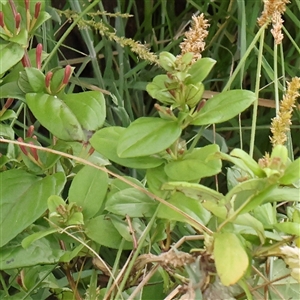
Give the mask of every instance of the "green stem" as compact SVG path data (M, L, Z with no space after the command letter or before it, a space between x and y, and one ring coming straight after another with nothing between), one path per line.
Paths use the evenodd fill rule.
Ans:
M267 25L265 25L261 27L253 39L251 43L243 56L240 61L235 70L229 79L227 83L223 89L223 91L229 90L230 87L233 81L236 77L238 73L242 68L244 65L247 58L257 42L259 38L264 32L265 29Z
M144 246L144 244L145 240L149 233L156 219L156 216L160 208L161 204L159 204L151 219L140 238L138 241L138 246L131 259L129 263L125 273L122 281L120 284L118 292L115 298L116 299L121 299L121 293L123 290L126 284L134 265L137 258L141 250Z
M260 35L260 43L258 56L258 60L256 76L255 90L256 100L254 103L252 120L250 144L250 149L249 153L251 157L253 157L256 128L257 119L258 105L258 100L260 85L261 70L262 64L264 36L265 36L265 31L263 30ZM264 30L264 26L260 28L262 29L263 28Z
M52 50L46 60L45 60L43 65L41 71L44 71L46 67L56 52L70 33L80 20L84 16L96 5L101 1L99 0L95 0L95 1L90 4L90 5L86 7L86 9L81 12L78 16L68 28L57 43Z

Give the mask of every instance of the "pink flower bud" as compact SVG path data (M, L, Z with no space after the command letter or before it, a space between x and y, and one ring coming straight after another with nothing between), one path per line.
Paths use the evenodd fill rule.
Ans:
M14 100L13 98L8 98L4 105L5 110L7 110L12 104Z
M40 13L41 7L41 2L37 2L35 5L35 9L34 16L35 19L38 19Z
M42 49L43 47L41 43L39 43L36 48L36 65L37 69L41 69L42 53Z
M21 61L23 66L26 67L31 67L31 63L29 59L29 57L27 51L25 51L25 53Z
M28 156L28 152L25 146L23 145L19 145L20 148L23 153L27 156ZM20 142L24 143L24 141L20 136L17 140Z
M21 17L20 13L17 13L15 17L15 25L16 29L20 30L18 29L20 29Z
M197 107L196 111L199 112L204 106L206 104L206 100L203 99L202 102L201 100Z
M32 137L32 135L34 131L34 125L30 125L27 131L26 137Z
M47 73L45 77L45 85L48 90L50 87L51 79L53 75L54 74L50 71L48 72Z
M70 78L72 74L72 67L69 65L68 64L65 68L64 77L62 82L64 85L68 84Z
M4 19L4 15L2 11L0 11L0 25L3 29L5 26Z
M25 6L26 11L29 10L29 0L24 0Z
M39 160L39 159L37 151L37 149L35 148L30 147L30 151L32 155L36 162L37 161ZM30 145L34 145L34 144L31 140L29 143Z

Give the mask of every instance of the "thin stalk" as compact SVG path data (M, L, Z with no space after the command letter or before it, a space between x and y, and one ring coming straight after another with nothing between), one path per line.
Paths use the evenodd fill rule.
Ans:
M156 220L156 216L161 206L161 204L159 204L151 219L148 224L143 233L138 241L138 246L132 257L124 275L123 279L119 287L119 290L115 298L116 299L120 299L121 297L121 292L124 288L127 282L134 265L137 258L141 250L144 246L144 244L145 240L149 233L153 225Z
M254 103L252 121L252 125L250 143L250 149L249 154L252 158L253 157L254 149L255 138L256 128L257 119L258 105L258 100L260 85L261 69L262 65L263 49L263 45L265 33L265 29L261 31L260 38L260 43L258 57L258 62L257 66L256 77L255 90L256 100ZM263 28L264 29L264 25L261 29Z
M253 39L251 43L243 56L240 61L235 70L232 74L228 81L223 89L223 91L229 90L230 87L232 83L236 77L238 73L242 68L247 58L254 47L258 40L264 32L266 25L265 25L261 27Z
M274 87L275 99L275 103L276 115L278 114L280 105L279 100L279 96L278 79L278 64L277 60L278 50L278 46L274 41L274 56L273 54L274 62L273 68L274 76Z
M69 26L65 32L54 47L52 51L50 52L43 65L41 69L41 71L44 71L46 67L56 52L62 44L63 42L68 36L75 27L80 20L84 16L96 5L100 2L100 0L96 0L86 7L86 9L81 12L76 19L74 19L73 23Z

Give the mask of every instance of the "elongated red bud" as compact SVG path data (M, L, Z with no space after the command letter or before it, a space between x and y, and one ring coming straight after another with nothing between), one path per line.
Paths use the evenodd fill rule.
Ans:
M16 7L14 1L12 0L8 0L12 10L14 18L16 17L17 13Z
M31 67L31 63L29 59L29 57L27 51L25 51L25 53L21 61L23 66L26 67Z
M4 15L2 11L0 11L0 25L3 29L5 26L4 19Z
M45 85L48 91L50 88L51 79L53 75L54 74L50 71L48 72L47 73L45 77Z
M42 49L43 47L41 43L39 43L36 48L36 65L37 69L41 69L42 53Z
M95 149L92 147L91 147L88 152L89 155L92 155L94 153Z
M198 112L203 108L206 103L206 100L202 99L204 100L201 100L197 107L196 111Z
M20 13L17 13L15 17L15 26L17 30L18 33L20 30L21 17Z
M24 0L25 6L26 11L29 10L29 0Z
M41 2L37 2L35 5L35 9L34 16L35 19L38 19L40 13L41 7Z
M14 100L13 98L8 98L5 103L4 106L5 110L9 108L12 104Z
M37 151L37 149L35 148L30 147L30 151L32 155L36 162L37 161L39 160L39 159ZM31 140L29 143L30 145L34 145L34 144Z
M20 148L23 153L27 156L28 156L28 152L25 146L23 145L19 145ZM20 136L17 140L20 142L24 143L24 141Z
M34 125L30 125L27 131L26 137L32 137L32 135L34 131Z
M72 67L69 65L68 64L65 68L63 81L61 82L65 85L68 84L70 78L72 74Z

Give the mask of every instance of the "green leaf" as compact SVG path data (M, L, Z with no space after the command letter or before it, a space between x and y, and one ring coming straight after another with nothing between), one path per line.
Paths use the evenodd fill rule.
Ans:
M22 170L15 169L0 173L0 183L1 187L0 202L0 209L2 216L0 223L0 230L1 234L0 239L0 247L1 247L11 240L42 215L47 210L47 198L51 195L60 193L65 183L65 178L63 173L57 173L53 175L45 177L42 179L37 177Z
M5 111L0 117L0 121L4 121L10 119L16 119L18 116L13 110L9 109Z
M249 264L249 260L246 252L244 248L241 243L240 239L233 233L227 232L222 233L218 233L214 234L214 248L213 253L214 255L217 272L220 277L221 281L223 285L228 286L237 283L242 277L245 273L247 269Z
M40 11L38 18L31 31L30 32L31 34L45 22L52 17L51 16L51 15L44 11Z
M193 149L193 151L186 154L181 158L172 161L165 165L164 169L166 173L172 180L177 181L187 181L200 180L201 178L211 176L221 172L222 163L220 159L210 159L210 155L214 154L220 150L217 144L213 144L201 148Z
M67 105L60 99L58 97L40 93L28 93L26 96L26 101L30 109L39 122L55 136L63 140L79 141L86 140L86 138L80 123L78 119Z
M51 235L36 240L32 242L29 246L24 249L21 244L22 240L30 236L29 233L22 233L19 235L9 243L0 249L0 269L5 270L21 268L39 265L44 264L54 264L59 262L60 258L65 252L60 248L58 241Z
M126 129L121 127L116 127L112 126L112 127L103 128L95 133L89 141L95 150L106 157L110 160L120 165L127 167L140 169L144 169L153 168L162 164L164 160L159 158L147 156L136 157L132 158L120 158L117 154L117 150L118 142L122 133L124 133Z
M25 96L23 92L20 88L17 81L13 81L15 82L9 82L5 84L2 85L0 89L0 98L11 98L18 99L23 101L25 100Z
M197 84L201 82L205 79L212 69L216 62L214 59L208 58L202 58L198 60L189 68L188 74L191 76L184 82L187 84Z
M1 55L0 53L1 67L0 76L10 69L21 60L24 54L24 48L20 45L16 43L10 42L12 43L7 43L6 45L1 47Z
M297 236L300 236L300 225L299 223L291 222L283 222L285 223L280 223L274 224L274 228L278 231L283 232L283 233Z
M31 90L30 92L38 93L39 92L43 92L43 91L45 87L45 76L39 69L35 68L25 68L25 70L27 77L28 82L31 88Z
M187 214L195 220L196 220L205 226L209 221L211 216L210 212L203 208L202 203L197 200L187 197L178 192L174 193L168 200L168 202ZM166 219L170 221L178 221L186 223L190 223L191 225L195 224L190 222L190 220L177 212L168 207L162 204L159 209L157 217L160 218Z
M83 211L82 212L85 218L88 219L96 215L102 206L107 191L108 185L108 177L107 173L97 169L90 166L84 166L76 175L73 180L71 186L69 190L69 203L73 202L82 207Z
M11 126L4 124L0 124L0 136L5 137L7 137L11 139L14 139L14 131L11 127Z
M85 228L85 232L88 237L92 240L101 245L111 248L115 249L119 249L121 242L123 238L118 231L113 225L112 221L110 220L109 216L105 215L101 215L92 219L86 224ZM129 249L129 250L133 248L133 244L131 242L125 241L123 249Z
M27 248L34 242L40 239L57 232L60 229L56 228L49 228L51 229L42 230L34 233L30 235L23 239L21 244L23 248Z
M199 201L210 201L217 202L221 200L221 199L225 197L220 193L214 190L202 185L194 183L180 182L170 182L163 184L162 189L165 190L174 190L179 191L186 195L188 197L195 199Z
M127 188L129 189L122 190L113 194L110 198L107 199L105 208L106 210L115 214L124 216L127 215L130 217L151 217L154 213L158 203L152 199L144 193L134 188Z
M168 72L174 71L175 69L175 65L176 57L172 54L168 52L164 51L159 54L159 62L162 68Z
M204 106L199 112L196 117L191 124L196 125L203 125L219 123L229 120L243 111L247 108L256 100L256 96L253 92L245 90L233 90L223 92L215 96L208 100Z
M146 173L147 184L149 191L165 199L165 198L169 192L164 190L162 190L162 185L170 180L166 174L164 170L164 165L162 165L155 168L148 169Z
M147 91L151 97L158 100L164 104L167 105L172 105L175 101L174 97L171 95L165 85L165 82L169 81L167 75L159 75L154 78L152 82L147 85L146 88Z
M89 91L91 92L86 92L74 94L67 94L62 97L62 99L71 110L83 128L87 130L94 131L100 128L103 124L105 120L106 116L106 111L105 100L103 94L99 92L95 91Z
M180 137L182 131L178 123L173 121L150 117L141 117L132 123L125 131L122 135L117 148L117 154L121 157L127 158L130 157L137 157L155 154L167 149L170 146Z
M279 179L279 182L284 185L291 185L299 181L300 177L300 158L298 158L289 165L288 166L285 171L283 176Z

